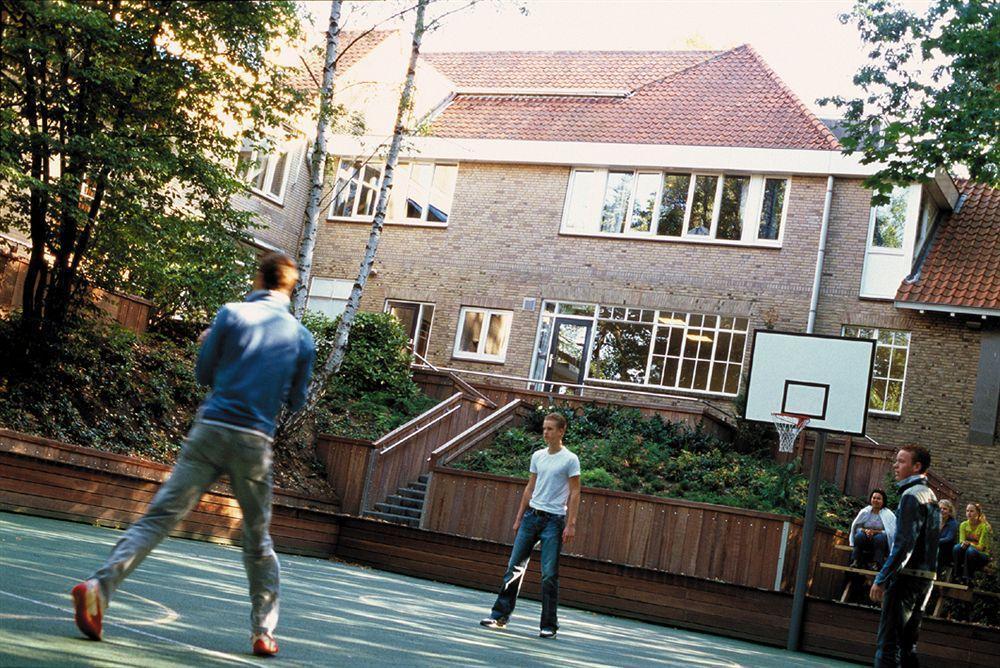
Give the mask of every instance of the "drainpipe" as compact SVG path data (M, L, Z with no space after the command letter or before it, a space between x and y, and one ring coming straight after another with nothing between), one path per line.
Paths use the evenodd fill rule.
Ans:
M834 178L831 174L828 178L821 223L820 236L814 278L812 288L806 333L811 334L814 330L819 298L821 280L825 257L827 236L829 224Z

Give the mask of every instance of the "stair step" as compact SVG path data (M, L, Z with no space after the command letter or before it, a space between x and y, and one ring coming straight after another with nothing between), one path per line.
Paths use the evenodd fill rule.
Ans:
M419 476L418 481L420 483L426 484L429 480L429 474L423 474Z
M386 501L388 504L419 509L423 507L423 499L420 499L393 494L388 497Z
M397 524L400 524L412 527L419 527L419 520L415 518L400 516L394 514L375 511L369 511L366 516Z
M401 488L397 491L397 495L418 500L423 501L427 493L423 490L416 490L412 488Z
M417 482L409 485L408 488L411 489L426 492L427 488L427 484L424 482Z
M419 519L421 513L421 509L390 504L391 503L376 503L376 509L381 512L406 517L410 517Z

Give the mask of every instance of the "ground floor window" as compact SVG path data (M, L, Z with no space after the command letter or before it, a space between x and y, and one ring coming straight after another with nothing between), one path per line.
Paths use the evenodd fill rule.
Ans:
M876 345L872 385L868 411L873 412L898 415L901 411L911 334L909 332L870 327L854 326L845 325L842 330L843 336L848 337L876 340Z
M532 368L532 379L578 386L590 382L646 386L735 396L738 392L749 325L747 318L630 307L545 301L542 308Z
M335 318L344 312L354 284L354 280L313 277L310 282L310 287L307 299L307 309L324 314L331 318Z
M512 312L474 307L461 307L453 354L456 358L482 361L503 362L505 359L512 317Z
M385 312L392 314L399 320L410 341L410 349L422 358L426 359L427 351L434 312L434 305L429 303L413 302L397 300L387 300L385 306Z

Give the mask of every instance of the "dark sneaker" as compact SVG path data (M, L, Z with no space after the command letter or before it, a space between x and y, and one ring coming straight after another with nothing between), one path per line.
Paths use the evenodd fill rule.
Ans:
M556 638L557 631L553 629L541 629L539 633L539 637L544 638Z
M491 618L486 618L480 621L480 625L484 627L496 629L502 629L506 627L508 622L506 619L496 619L489 617Z

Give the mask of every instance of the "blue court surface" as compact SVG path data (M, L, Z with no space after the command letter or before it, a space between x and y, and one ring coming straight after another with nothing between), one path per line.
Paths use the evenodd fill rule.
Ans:
M354 565L304 557L281 556L283 574L280 624L276 634L282 650L277 658L259 659L249 654L249 604L239 548L169 538L127 580L105 616L104 642L85 640L74 626L68 590L97 567L121 533L112 529L0 512L0 666L229 666L266 664L288 666L740 666L756 667L845 666L851 664L723 638L561 607L561 630L554 641L537 638L538 602L521 600L516 616L505 630L493 631L477 626L493 602L489 593L384 572Z

